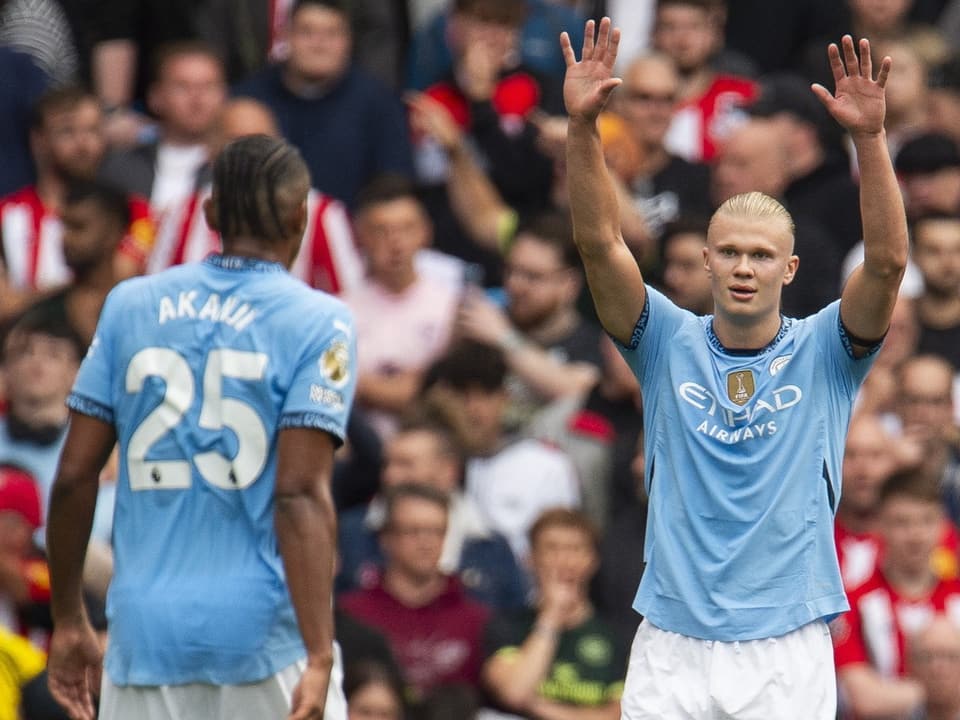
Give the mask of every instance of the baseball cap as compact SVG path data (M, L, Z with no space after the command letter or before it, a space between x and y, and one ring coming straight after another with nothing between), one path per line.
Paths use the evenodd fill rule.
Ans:
M924 133L913 138L903 144L896 156L895 163L896 172L903 175L933 173L945 168L960 167L960 152L953 140L945 135L937 133Z
M0 466L0 512L7 511L14 512L20 515L34 530L41 526L41 512L39 492L36 481L31 474L19 468L11 466Z

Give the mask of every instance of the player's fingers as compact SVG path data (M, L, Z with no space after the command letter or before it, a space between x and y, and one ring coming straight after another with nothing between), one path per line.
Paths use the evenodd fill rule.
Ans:
M873 80L873 76L872 59L870 49L870 44L868 38L862 38L859 43L860 57L860 66L861 76L869 80Z
M620 28L614 27L610 35L610 43L608 51L605 57L606 66L612 69L616 61L621 35Z
M879 73L878 72L877 82L880 87L884 89L890 72L892 67L892 58L888 56L885 56L882 61Z
M845 74L838 46L832 42L828 47L828 59L833 77L835 86L845 77Z
M569 35L566 31L561 33L560 38L561 51L567 67L570 67L576 63L576 59Z
M594 50L595 21L590 18L585 25L583 47L582 46L581 60L584 61L592 58Z
M846 71L848 75L852 77L859 74L859 62L857 58L852 37L846 34L842 39L843 53Z
M608 48L609 37L610 31L610 19L607 17L603 17L600 22L596 40L595 53L595 59L605 62L605 58Z
M828 110L834 100L834 98L828 90L823 86L819 84L811 84L811 89L815 95Z

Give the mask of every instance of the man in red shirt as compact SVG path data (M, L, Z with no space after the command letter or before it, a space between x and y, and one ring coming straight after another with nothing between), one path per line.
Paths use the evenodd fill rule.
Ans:
M842 700L857 717L903 716L922 701L923 693L919 683L906 677L905 639L925 628L939 612L960 622L960 581L939 579L931 566L930 559L941 535L944 512L935 480L917 470L895 473L884 484L880 494L879 531L884 543L883 557L874 575L849 595L851 610L833 624L835 657Z
M670 57L676 64L682 79L679 102L674 112L674 119L665 141L667 149L691 162L710 161L716 153L718 143L730 128L733 111L753 101L758 93L757 84L746 78L715 70L711 63L722 47L726 5L725 0L660 0L657 4L656 20L652 39L655 48Z
M469 692L478 685L482 659L482 637L489 614L489 609L467 597L457 577L444 575L439 568L448 515L446 495L433 488L416 485L399 485L386 492L386 517L380 539L385 561L382 580L371 588L343 594L338 601L339 608L361 622L377 629L384 634L403 673L408 696L415 704L430 703L430 694L438 689L463 688Z
M31 136L31 145L37 169L37 184L23 188L0 200L0 318L12 315L27 305L39 292L66 284L72 277L63 255L62 239L63 229L59 216L69 186L78 181L92 180L107 148L103 132L103 114L97 98L80 88L66 87L51 91L42 97L35 108ZM141 198L131 197L129 201L131 224L117 254L118 276L128 277L141 271L153 242L154 230L147 203Z

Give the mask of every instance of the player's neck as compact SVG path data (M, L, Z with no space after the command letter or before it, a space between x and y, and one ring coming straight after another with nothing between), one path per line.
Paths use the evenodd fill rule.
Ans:
M915 569L897 565L888 561L883 564L883 574L890 585L901 595L909 599L920 599L929 596L938 583L938 578L927 565Z
M410 608L417 608L427 606L441 594L447 583L447 578L439 572L429 577L421 578L400 572L394 568L388 567L384 573L383 584L385 589L403 605Z
M716 314L713 319L713 331L716 337L725 348L731 350L761 350L776 338L780 330L782 322L781 315L777 312L756 320L734 320L720 313Z

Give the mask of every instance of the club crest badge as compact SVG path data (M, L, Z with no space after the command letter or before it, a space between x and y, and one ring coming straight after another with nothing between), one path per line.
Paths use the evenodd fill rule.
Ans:
M727 376L727 390L729 399L736 404L740 406L744 405L752 398L755 393L755 379L752 371L748 369L731 372Z

